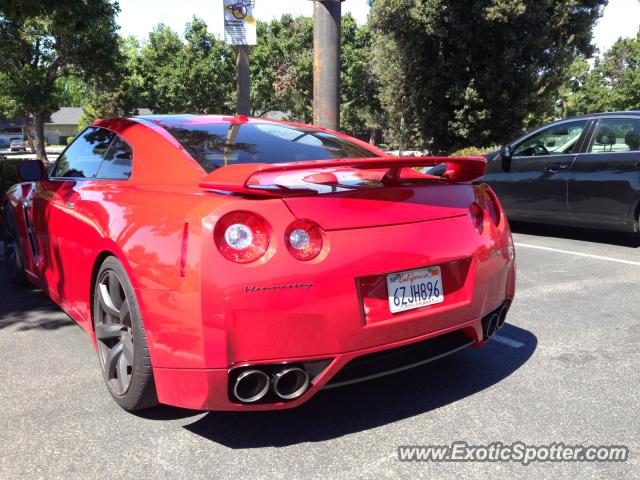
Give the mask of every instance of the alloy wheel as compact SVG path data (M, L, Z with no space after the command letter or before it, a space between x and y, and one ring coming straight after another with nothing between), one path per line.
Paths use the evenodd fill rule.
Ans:
M106 380L114 394L121 396L127 392L131 383L134 358L134 348L131 318L130 302L124 290L122 282L114 270L104 270L97 281L95 293L98 297L95 315L95 333L100 361Z

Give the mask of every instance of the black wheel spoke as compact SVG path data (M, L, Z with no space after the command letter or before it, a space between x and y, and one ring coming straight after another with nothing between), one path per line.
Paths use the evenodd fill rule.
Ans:
M120 292L121 290L121 286L119 280L114 272L110 272L109 276L108 287L108 292L114 306L115 306L118 310L123 302L123 299Z
M106 366L107 376L109 380L116 378L116 370L119 360L122 355L123 351L123 344L122 339L112 348L108 351L106 359Z
M108 324L102 323L96 325L95 332L97 340L104 340L121 337L124 329L127 327L121 324Z
M119 318L119 310L115 306L109 292L107 285L100 283L99 286L99 292L100 304L103 309L107 315L114 317Z
M131 325L130 318L130 312L129 305L128 301L125 300L122 304L119 311L119 315L118 316L121 324L126 325Z

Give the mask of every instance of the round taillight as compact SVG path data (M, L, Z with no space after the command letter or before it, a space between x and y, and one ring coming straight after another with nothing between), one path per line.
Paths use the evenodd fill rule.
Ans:
M250 212L239 211L226 214L216 223L214 230L214 238L217 248L226 259L238 263L250 263L262 257L269 247L269 230L267 222L260 216Z
M310 260L318 256L322 250L323 242L323 235L320 226L309 220L297 220L290 225L285 232L285 243L292 256L299 260L305 261Z
M478 233L482 234L484 225L484 210L480 206L480 205L474 202L470 206L469 211L469 215Z

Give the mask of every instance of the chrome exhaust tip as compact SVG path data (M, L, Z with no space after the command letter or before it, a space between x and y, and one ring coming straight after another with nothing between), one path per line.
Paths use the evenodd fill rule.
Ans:
M505 303L503 307L500 309L497 329L498 329L502 328L506 320L507 315L509 308L508 309L508 304Z
M309 375L303 369L296 367L284 369L273 375L272 382L275 393L281 398L285 400L291 400L300 397L307 389L309 385Z
M491 338L494 335L498 328L499 319L499 315L497 313L492 315L491 316L487 323L487 327L486 331L487 339Z
M270 380L268 375L261 371L257 370L246 370L239 374L235 382L233 389L234 396L243 403L253 403L259 401L268 393L270 385Z

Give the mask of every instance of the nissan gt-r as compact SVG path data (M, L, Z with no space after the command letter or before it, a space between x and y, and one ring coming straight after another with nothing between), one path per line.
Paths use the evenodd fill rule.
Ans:
M97 121L77 136L49 170L39 161L28 161L17 167L21 182L10 189L1 203L6 263L14 283L31 283L44 291L86 331L95 347L108 392L126 411L148 408L160 403L200 410L256 410L292 408L306 402L318 391L369 379L424 364L467 347L484 345L504 323L515 292L515 261L510 229L499 202L490 188L476 181L485 174L486 160L480 157L392 157L370 144L315 126L238 116L159 115Z

